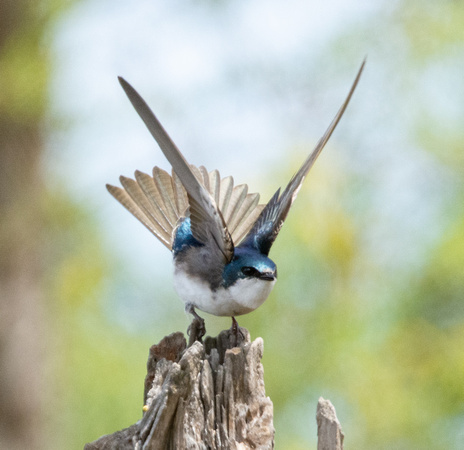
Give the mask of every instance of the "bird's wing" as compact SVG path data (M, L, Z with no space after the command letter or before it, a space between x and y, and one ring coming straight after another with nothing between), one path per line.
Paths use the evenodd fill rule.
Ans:
M108 191L167 247L171 251L174 237L174 231L180 219L188 215L188 195L179 178L173 170L171 175L158 167L154 167L152 176L139 171L135 171L135 180L124 176L119 177L123 188L107 184ZM259 193L247 193L247 185L234 186L234 182L232 177L221 178L217 170L208 173L204 167L198 168L192 165L190 167L195 176L210 194L221 212L234 244L238 244L250 229L265 205L259 203Z
M107 189L111 194L117 200L144 225L170 250L172 249L172 230L169 231L164 227L160 223L147 202L145 197L138 187L132 184L133 180L126 184L131 184L128 190L108 184L106 185ZM121 182L125 181L126 177L121 177Z
M139 220L170 250L172 249L173 231L177 224L179 218L184 216L188 206L187 195L185 190L175 176L171 177L168 173L155 166L153 170L153 177L140 171L135 171L135 180L123 176L119 177L123 188L118 187L107 184L108 191Z
M191 219L191 227L193 236L211 250L211 264L228 263L232 259L234 252L233 242L223 217L216 204L214 199L205 187L201 184L180 152L147 104L131 85L119 76L120 82L129 99L162 150L187 193L189 208L189 215ZM171 203L167 209L171 214L175 205Z
M233 177L229 176L221 179L220 172L216 170L209 172L202 166L198 168L191 166L194 173L209 192L221 212L233 242L236 246L242 240L258 217L265 205L259 203L259 193L248 193L248 186L245 184L234 186L234 182Z
M312 152L304 162L300 169L292 178L282 193L278 190L265 207L251 229L245 237L241 245L255 248L264 254L268 255L271 247L276 238L306 176L329 139L342 116L349 102L356 87L366 62L364 61L361 66L346 99L342 105L326 131Z

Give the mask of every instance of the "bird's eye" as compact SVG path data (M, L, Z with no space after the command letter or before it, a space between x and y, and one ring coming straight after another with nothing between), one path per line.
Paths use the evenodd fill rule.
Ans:
M246 266L241 269L242 272L245 276L250 277L259 275L259 271L253 267L250 267Z

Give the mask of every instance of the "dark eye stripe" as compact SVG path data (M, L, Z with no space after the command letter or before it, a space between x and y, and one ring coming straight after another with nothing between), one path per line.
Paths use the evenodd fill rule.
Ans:
M248 277L258 277L260 276L260 272L258 270L253 267L244 266L241 270L244 275Z

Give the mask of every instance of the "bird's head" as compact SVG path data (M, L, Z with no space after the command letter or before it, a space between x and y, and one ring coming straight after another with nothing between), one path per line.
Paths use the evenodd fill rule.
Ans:
M241 279L254 279L261 280L265 282L274 282L277 277L277 269L275 263L268 257L251 248L243 248L237 247L235 250L234 256L231 262L224 267L223 276L223 281L224 287L228 287L232 285L237 281Z

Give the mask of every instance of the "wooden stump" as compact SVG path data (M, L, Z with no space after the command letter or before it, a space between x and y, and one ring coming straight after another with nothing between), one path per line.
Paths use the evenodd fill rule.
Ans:
M318 443L317 450L343 450L343 445L344 435L341 429L341 426L336 414L335 408L329 400L326 400L320 397L318 403L316 417L318 428Z
M204 344L196 342L188 348L183 333L174 333L166 337L157 345L151 347L147 367L145 385L143 418L130 427L87 444L84 450L109 449L244 449L269 449L274 447L273 406L271 401L265 394L262 365L263 341L259 337L251 343L248 331L240 327L238 338L229 330L223 331L215 338L206 338Z
M99 439L86 445L84 450L133 449L137 450L174 449L274 449L273 405L265 393L261 361L263 354L263 341L259 337L251 343L248 331L240 327L238 337L229 330L223 331L215 338L207 337L204 343L194 342L189 348L183 334L179 332L171 334L150 348L145 382L143 418L130 427ZM318 427L318 450L342 450L344 436L333 405L321 397L318 403L316 416Z

